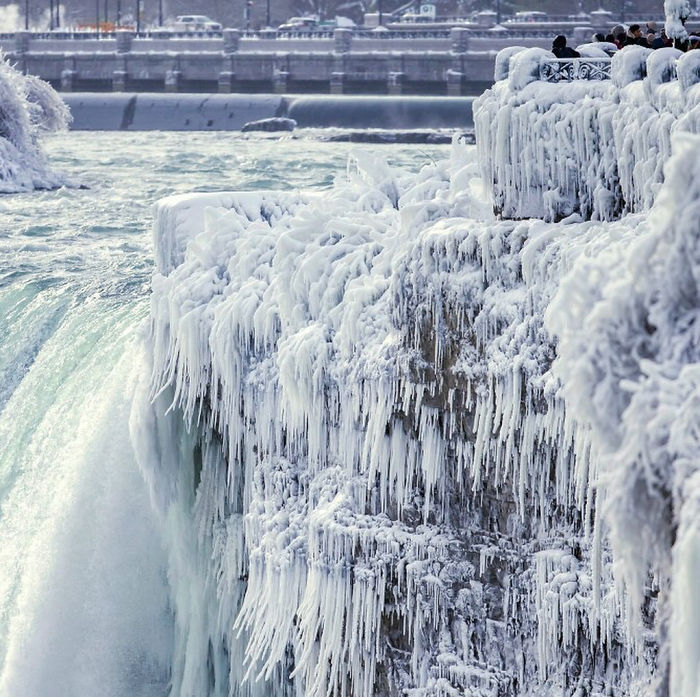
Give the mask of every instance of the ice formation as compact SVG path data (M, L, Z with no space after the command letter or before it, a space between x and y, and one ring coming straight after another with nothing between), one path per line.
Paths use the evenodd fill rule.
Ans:
M692 15L692 8L689 0L664 0L665 20L665 28L667 36L674 39L686 39L688 34L685 28L685 21Z
M62 177L50 169L40 146L39 138L44 133L65 130L70 120L70 114L65 104L49 84L33 76L23 75L9 65L0 54L0 193L12 193L60 186L63 182Z
M694 51L683 54L671 48L652 50L630 45L612 57L612 80L585 80L549 84L539 79L542 62L554 60L554 55L541 49L520 50L507 58L511 66L508 74L477 100L475 107L475 123L482 175L493 187L495 208L502 216L516 218L536 217L556 221L575 213L587 218L611 220L623 213L648 210L662 181L662 169L670 154L671 135L677 131L700 131L700 56Z
M326 193L197 194L166 199L157 208L154 232L156 260L151 309L152 382L133 407L132 434L168 539L173 609L178 623L171 693L179 697L236 695L478 697L698 694L700 614L695 592L700 506L696 470L697 246L699 219L696 59L666 51L652 57L628 48L613 58L613 81L546 85L536 80L545 51L510 51L496 62L502 79L477 105L480 164L472 148L455 141L450 159L409 175L359 152L342 180Z

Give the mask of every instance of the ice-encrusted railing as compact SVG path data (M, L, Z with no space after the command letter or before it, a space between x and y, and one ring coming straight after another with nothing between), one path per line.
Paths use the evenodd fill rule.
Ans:
M694 50L684 54L670 47L654 51L637 46L628 46L607 59L602 50L591 45L579 48L592 55L582 59L558 60L548 50L511 47L501 52L496 59L495 86L474 102L475 129L482 174L492 191L494 210L503 217L518 219L532 217L555 221L577 213L585 218L612 220L626 213L649 209L663 180L663 166L670 156L671 134L677 131L700 132L700 53ZM609 69L610 79L604 79L601 74Z
M558 59L543 61L540 66L540 79L546 82L557 82L579 80L607 80L611 78L611 58L578 58L576 59Z

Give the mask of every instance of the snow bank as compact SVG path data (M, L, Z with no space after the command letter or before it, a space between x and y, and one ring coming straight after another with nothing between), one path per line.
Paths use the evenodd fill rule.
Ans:
M33 190L39 188L52 188L62 185L61 177L50 170L40 147L39 138L44 133L62 130L66 128L70 118L68 110L58 95L48 84L32 76L23 75L11 67L0 54L0 193L10 193Z
M700 114L695 86L699 81L698 59L694 52L683 55L673 49L650 50L630 45L612 56L611 80L575 80L571 82L548 83L540 78L543 63L553 60L547 53L533 49L508 54L509 74L499 73L503 79L474 102L474 115L482 174L492 187L495 210L505 218L537 217L557 221L575 213L587 218L611 220L622 214L649 209L663 179L663 168L670 155L670 134L676 131L699 132ZM570 61L580 71L585 62Z
M342 182L312 198L294 193L192 195L165 200L158 210L152 304L153 383L134 412L134 438L170 539L172 602L178 625L174 693L182 696L235 694L364 697L405 689L410 697L639 694L663 679L670 645L679 686L698 658L688 644L698 625L679 611L694 573L693 558L674 551L671 531L679 526L678 544L692 552L698 543L695 490L686 482L692 450L692 385L684 363L693 341L692 245L699 192L680 190L677 179L688 173L681 160L696 157L697 141L685 136L651 216L637 213L612 222L494 220L485 201L472 149L455 143L451 159L413 175L393 170L370 155L359 155ZM674 372L647 364L663 354L673 361ZM677 378L679 391L666 394L655 387ZM665 273L675 275L668 296L661 281ZM679 460L672 476L664 468L673 456ZM671 586L671 563L681 581ZM663 396L670 408L655 411Z

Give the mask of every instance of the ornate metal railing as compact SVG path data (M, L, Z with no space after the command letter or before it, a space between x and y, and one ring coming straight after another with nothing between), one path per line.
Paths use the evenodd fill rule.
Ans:
M591 81L602 80L609 80L611 76L611 58L577 58L573 59L555 59L541 62L540 71L540 80L553 83L560 82L570 82L576 80L587 80Z

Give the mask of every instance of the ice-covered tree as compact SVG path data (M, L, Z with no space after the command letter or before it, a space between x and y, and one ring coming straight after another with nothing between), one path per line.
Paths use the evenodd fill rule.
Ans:
M689 0L665 0L664 7L666 20L665 25L666 33L669 38L676 39L685 39L689 36L684 26L686 19L691 15L692 9Z

